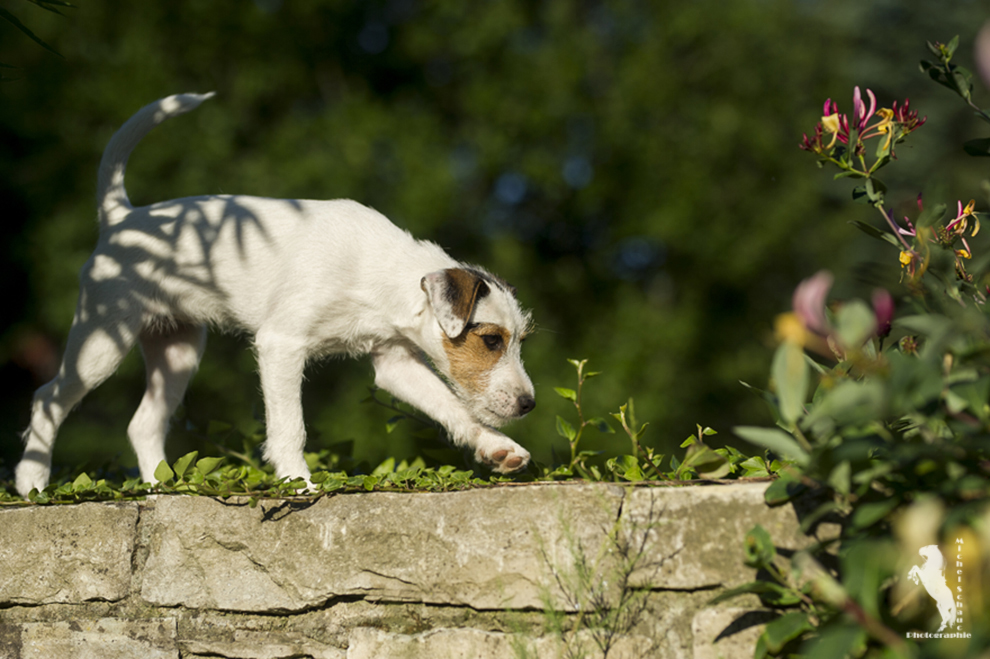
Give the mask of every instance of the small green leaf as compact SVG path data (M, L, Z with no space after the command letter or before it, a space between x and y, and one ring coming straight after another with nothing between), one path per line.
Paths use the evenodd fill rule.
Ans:
M173 467L175 475L180 479L184 478L190 466L198 457L198 451L193 451L183 456L176 460Z
M865 191L870 201L874 203L883 201L887 189L885 184L878 179L870 177L865 181Z
M382 477L395 471L395 457L390 457L381 463L372 471L372 475L375 476Z
M571 424L560 416L556 416L556 429L558 434L569 441L573 441L576 436L576 432Z
M834 467L827 480L828 484L841 494L848 495L850 491L851 466L849 460L843 460Z
M171 480L175 477L175 473L164 460L159 463L154 472L154 476L157 481L164 483Z
M701 477L714 479L721 478L729 473L731 466L726 459L707 446L699 444L695 444L688 447L682 466L694 469Z
M576 400L576 391L572 389L559 387L554 387L555 392L562 397L573 402L577 401Z
M772 482L767 489L764 496L767 504L771 506L779 505L787 502L804 490L805 486L796 478L791 476L785 472L777 479Z
M864 629L854 622L850 621L843 624L833 624L830 620L830 625L822 631L820 635L810 640L807 645L802 647L802 652L801 656L807 659L820 659L836 657L866 657L868 634ZM888 649L882 656L888 659L906 656Z
M955 35L946 46L946 51L950 59L953 56L958 46L959 42L959 35Z
M968 155L978 157L985 157L990 156L990 138L972 139L964 143L964 150Z
M859 505L852 514L851 521L852 527L856 529L863 529L873 525L886 517L897 507L900 502L899 498L893 497L890 499L869 503Z
M866 223L859 220L853 220L848 223L855 226L868 235L874 238L888 242L894 245L899 245L899 243L894 235L876 228Z
M957 92L961 96L968 101L971 100L972 84L972 73L963 67L953 65L950 67L951 73L952 81Z
M802 467L809 462L809 455L792 436L778 429L749 426L737 426L732 431L741 438L759 446L769 449L784 458L792 461Z
M804 352L800 346L790 341L784 341L778 348L775 353L772 364L772 374L776 386L780 409L781 417L789 427L796 423L802 414L808 394L809 380L809 368L804 356Z
M595 417L587 421L588 424L593 426L600 432L604 434L614 434L615 430L611 427L605 419L600 417Z
M387 420L386 425L386 433L388 434L392 433L397 426L406 416L401 414L400 415L396 415Z
M779 654L787 643L798 638L803 634L814 629L809 619L809 614L805 612L793 611L785 614L767 625L762 636L765 640L767 650L773 655Z
M836 332L840 342L846 349L858 349L876 330L876 317L874 313L866 303L860 300L854 300L843 305L836 314Z
M90 489L93 485L91 478L84 472L79 475L72 483L72 488L74 491L78 491Z
M201 475L206 476L214 472L221 466L224 461L223 457L206 457L199 460L196 464L196 471Z
M745 564L750 567L761 568L771 564L776 555L776 549L768 533L761 525L757 524L747 534L744 541Z

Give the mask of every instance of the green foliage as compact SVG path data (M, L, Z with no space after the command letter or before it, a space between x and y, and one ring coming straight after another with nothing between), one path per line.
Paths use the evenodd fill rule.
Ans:
M959 203L953 217L942 203L926 209L918 196L918 219L901 227L887 207L886 188L875 180L874 171L891 163L882 153L872 166L865 157L867 139L896 143L924 124L914 115L881 109L876 114L890 123L880 131L869 125L871 112L857 89L852 115L827 114L803 147L840 170L840 174L867 180L852 196L865 198L882 214L885 230L857 223L867 233L899 250L898 318L892 320L894 299L883 290L874 294L872 307L860 300L825 306L832 277L820 274L802 283L794 294L794 312L778 317L777 332L781 341L771 368L775 393L763 396L773 410L777 428L736 427L735 434L787 461L780 478L766 491L767 502L777 506L812 488L825 500L801 521L808 533L824 520L840 522L842 532L835 542L796 553L787 568L764 529L755 527L746 538L745 561L765 577L720 595L719 601L744 593L756 593L766 605L787 610L762 633L755 656L787 656L799 651L807 657L857 656L884 657L939 656L946 646L905 642L905 631L927 631L928 621L918 609L910 610L896 585L906 578L905 560L920 548L899 545L894 522L932 499L953 512L925 522L958 538L966 527L979 526L990 499L990 317L987 307L990 258L978 256L987 244L976 238L981 220L974 203ZM971 73L951 62L959 39L928 45L938 63L922 62L921 70L973 106ZM965 631L973 633L967 657L990 645L983 622L990 612L970 598L964 608ZM971 563L987 560L986 548L974 547ZM990 122L990 114L977 108L980 118ZM969 587L980 590L985 584L975 581ZM830 132L840 139L824 140Z
M312 487L303 480L277 479L269 472L248 464L227 464L226 458L214 457L199 458L196 451L181 457L171 465L163 461L155 471L156 484L143 483L138 479L127 479L121 485L105 479L93 480L84 472L71 482L53 483L42 491L32 490L27 501L38 504L68 504L90 501L139 500L153 494L178 494L224 498L235 497L249 497L253 506L261 498L316 497L333 492L396 491L439 492L492 485L491 481L475 478L472 471L460 470L453 466L427 467L422 459L398 462L391 458L380 464L369 474L349 474L342 471L332 471L315 454L306 455L313 468ZM21 499L5 493L0 493L0 503L23 505Z
M749 457L732 447L711 448L705 444L704 438L717 434L715 430L698 425L696 434L689 436L679 447L687 449L682 459L672 455L664 468L666 456L643 444L648 423L639 424L636 416L634 399L630 399L611 415L617 421L630 442L630 453L606 457L603 451L581 450L580 445L586 429L590 427L603 434L616 434L610 424L602 416L588 417L582 401L586 382L602 372L585 371L588 360L568 359L577 372L577 385L575 389L555 387L556 393L574 406L577 418L574 424L558 414L556 418L556 433L568 443L569 459L559 464L549 465L534 463L530 471L537 480L549 480L578 477L598 481L602 480L674 483L699 479L716 480L730 476L748 478L765 478L780 470L781 462L769 461L762 456Z
M703 440L718 433L702 425L680 445L686 449L682 460L673 455L664 469L665 456L641 444L648 424L638 424L632 398L611 415L617 420L630 441L631 453L615 455L580 449L582 433L590 427L601 433L616 434L604 417L586 417L582 401L585 382L601 373L584 370L588 360L567 360L577 371L577 389L555 388L558 394L574 406L577 416L576 425L558 415L555 421L558 434L569 443L569 461L549 465L533 462L527 472L513 477L492 475L487 479L476 477L469 457L454 449L426 449L423 456L411 461L388 458L373 468L353 458L353 442L340 443L304 456L312 473L311 486L300 480L276 479L260 458L260 446L266 436L261 423L246 435L227 423L211 421L200 439L221 455L200 458L198 450L188 453L170 465L163 461L155 471L156 485L122 475L119 465L101 469L112 476L94 481L84 472L71 482L55 481L41 492L31 492L28 501L41 504L70 503L91 500L134 500L153 494L184 494L219 497L246 496L252 499L323 495L332 492L379 491L444 491L496 485L509 481L548 481L579 478L595 481L638 483L686 484L698 480L719 480L727 477L766 479L779 472L783 463L761 455L750 457L731 447L711 448ZM418 423L422 436L438 440L437 424L421 417L394 397L384 401L375 387L364 402L386 408L392 415L386 422L386 432L391 432L402 422ZM20 504L24 502L0 489L0 503Z

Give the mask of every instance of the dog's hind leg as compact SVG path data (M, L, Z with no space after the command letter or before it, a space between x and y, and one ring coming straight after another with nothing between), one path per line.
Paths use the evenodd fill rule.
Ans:
M137 457L141 476L144 481L155 483L154 471L165 456L164 449L170 418L181 401L190 380L196 371L205 346L206 336L206 326L181 324L177 327L163 330L147 329L140 334L140 345L146 368L146 389L143 399L128 427L128 436Z
M83 293L68 339L60 370L54 379L37 390L33 399L30 424L23 436L25 447L23 457L16 469L16 488L19 494L26 497L33 488L43 489L49 482L53 447L58 429L68 414L87 393L99 385L115 371L123 358L135 344L140 325L140 318L118 313L116 322L107 321L105 309L89 309L85 303L86 297Z

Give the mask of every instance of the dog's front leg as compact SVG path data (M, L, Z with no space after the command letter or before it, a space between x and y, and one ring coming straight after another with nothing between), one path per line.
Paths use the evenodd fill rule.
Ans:
M495 472L510 473L518 471L528 464L530 456L526 450L508 437L490 427L478 422L450 389L419 357L403 346L391 346L375 350L372 354L376 373L375 384L400 399L422 411L441 424L448 432L453 443L458 446L467 446L472 449L476 460L491 467Z
M260 331L255 338L259 370L265 406L266 428L267 437L263 453L265 460L272 464L279 478L301 478L309 480L310 472L304 459L305 435L301 398L301 388L307 352L303 342L284 334Z

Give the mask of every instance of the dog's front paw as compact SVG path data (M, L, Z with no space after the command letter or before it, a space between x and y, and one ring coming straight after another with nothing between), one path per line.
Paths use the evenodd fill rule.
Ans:
M484 430L479 438L475 458L478 462L490 467L497 473L509 474L517 472L525 468L530 460L530 453L503 434L490 430Z
M24 459L16 466L15 475L16 491L26 500L32 489L43 490L48 484L50 476L50 467L34 460Z

